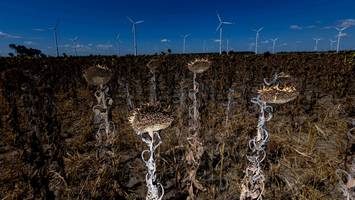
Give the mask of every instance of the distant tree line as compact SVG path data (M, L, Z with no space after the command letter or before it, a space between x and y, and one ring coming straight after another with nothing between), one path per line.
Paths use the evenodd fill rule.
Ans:
M36 49L32 48L28 48L22 45L9 44L9 48L14 50L15 51L17 56L21 56L36 57L46 57L46 55L41 52L41 50ZM15 55L13 53L9 53L9 56L12 57Z

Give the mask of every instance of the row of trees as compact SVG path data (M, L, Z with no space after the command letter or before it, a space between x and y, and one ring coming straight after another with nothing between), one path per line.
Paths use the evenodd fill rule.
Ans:
M46 55L41 52L41 50L36 49L32 48L28 48L22 45L9 44L9 48L14 50L15 51L17 56L21 56L38 57L46 57ZM12 56L16 56L12 53L9 53L9 56L14 57Z

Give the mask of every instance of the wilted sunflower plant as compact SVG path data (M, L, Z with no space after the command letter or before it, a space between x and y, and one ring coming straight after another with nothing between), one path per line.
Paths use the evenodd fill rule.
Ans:
M84 76L89 85L93 85L97 87L97 89L94 94L98 103L92 107L94 114L94 124L98 124L98 128L95 137L97 141L97 144L99 148L98 155L105 153L104 149L107 148L113 144L115 133L115 127L114 122L110 121L109 116L110 108L113 103L113 99L109 97L109 87L106 85L110 80L112 76L112 71L106 67L101 65L98 65L87 68L84 72Z
M294 86L290 85L285 85L281 86L280 78L289 78L289 75L282 73L275 74L272 81L268 82L264 79L264 84L262 89L258 90L258 96L252 99L251 102L259 106L260 110L257 128L257 134L254 138L250 140L248 144L251 151L253 155L247 156L248 161L250 162L245 171L245 175L242 184L240 199L242 200L253 199L261 200L264 193L265 187L265 176L261 166L266 157L266 147L269 140L269 133L266 127L265 123L271 120L272 117L273 107L266 104L281 104L286 103L293 100L298 96L298 92Z
M351 168L346 171L342 169L337 169L336 172L337 177L338 175L339 183L339 189L342 194L346 200L355 200L355 157L353 156L349 156L352 158L348 159L346 155L346 162L347 160L348 161L350 166L345 166L349 168ZM349 130L347 134L348 140L351 145L355 145L355 137L352 132L355 132L355 127L354 127ZM350 151L350 155L352 154Z
M129 118L129 121L132 127L138 136L140 136L143 142L146 143L149 149L143 151L141 155L142 159L146 166L148 170L146 177L146 184L148 191L147 190L146 200L161 200L164 195L164 190L163 185L156 181L156 170L155 149L162 143L159 131L165 129L171 125L173 118L165 111L161 107L157 105L151 105L147 105L133 110Z
M192 101L192 104L189 109L189 118L190 116L189 125L189 130L190 134L188 138L187 137L188 143L188 151L186 159L188 166L188 191L189 195L188 199L195 199L195 195L194 188L197 188L199 190L205 190L203 186L199 182L196 178L196 174L199 167L201 158L203 154L204 150L203 144L199 135L200 121L199 111L198 109L199 107L197 98L197 94L199 90L199 85L196 80L197 74L203 73L211 67L211 62L207 59L196 59L188 64L188 68L193 74L193 89L189 92L189 97Z

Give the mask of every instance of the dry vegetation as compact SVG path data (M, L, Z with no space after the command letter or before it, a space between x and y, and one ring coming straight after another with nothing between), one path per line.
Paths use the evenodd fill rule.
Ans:
M103 57L28 59L0 58L0 118L0 199L144 199L146 193L145 180L146 169L140 155L146 146L135 133L128 121L129 112L126 95L127 85L135 107L149 102L150 80L152 75L146 65L152 57ZM274 117L267 124L270 134L270 141L267 147L267 156L263 163L266 179L264 199L343 199L338 187L337 169L349 170L349 158L354 157L354 144L348 141L347 132L352 126L350 121L355 119L355 58L353 53L338 54L296 54L263 56L241 55L206 56L212 63L211 68L197 77L199 88L200 135L205 149L196 177L206 190L198 192L198 199L238 199L247 161L248 148L247 143L255 134L258 115L258 108L250 102L262 85L263 79L270 77L276 72L285 72L295 78L300 93L295 100L283 105L274 105ZM158 180L165 188L165 199L186 199L188 184L185 157L189 123L188 108L192 103L187 94L192 86L192 74L186 66L197 55L168 55L160 58L161 66L155 71L157 99L176 119L170 127L162 131L162 143L156 152ZM98 158L92 109L95 101L93 93L96 89L86 83L81 71L95 64L105 64L114 74L108 84L113 102L112 111L109 116L116 125L116 135L109 155ZM234 103L231 108L228 127L225 123L226 106L229 88L234 88ZM183 102L179 101L181 95L185 97Z

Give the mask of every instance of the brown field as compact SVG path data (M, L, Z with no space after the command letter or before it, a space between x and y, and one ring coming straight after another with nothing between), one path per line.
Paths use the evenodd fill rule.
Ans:
M201 128L200 133L205 149L197 175L198 180L207 190L198 192L198 199L229 200L239 199L241 183L247 163L248 140L255 136L259 108L249 101L257 95L256 91L262 86L263 78L270 78L275 72L284 72L292 75L300 94L296 99L286 104L274 105L273 117L266 125L270 133L270 140L267 147L267 156L263 164L266 180L264 199L305 199L342 199L335 170L340 169L349 170L354 151L355 142L348 140L347 133L355 119L355 53L329 54L299 54L279 55L167 55L159 57L161 65L156 71L157 99L174 117L173 125L161 132L163 142L157 150L157 178L165 188L165 199L186 199L188 193L186 187L187 169L185 159L189 124L188 107L192 105L187 93L192 87L192 74L187 67L187 63L196 57L207 58L212 62L212 67L196 77L200 87L198 95ZM98 57L29 59L25 58L0 58L0 138L0 199L144 199L146 192L145 178L146 168L141 159L141 151L147 148L128 123L129 110L126 101L126 84L136 108L149 102L151 74L146 66L152 56L127 57ZM110 116L116 127L116 136L110 149L111 155L96 157L97 147L95 142L92 107L95 103L94 88L88 86L82 74L83 69L96 64L104 64L115 73L108 84L113 102ZM236 92L231 109L228 127L224 123L228 88L233 88ZM185 101L180 102L181 90L185 95Z

